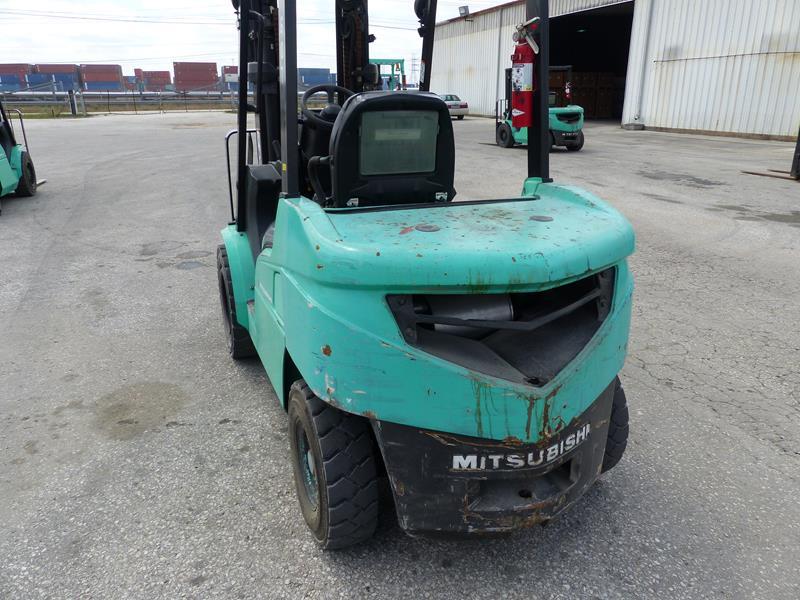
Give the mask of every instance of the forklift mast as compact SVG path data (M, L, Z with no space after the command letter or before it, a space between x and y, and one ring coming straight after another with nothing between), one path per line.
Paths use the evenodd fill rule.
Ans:
M356 93L362 92L370 88L369 43L375 40L374 35L369 35L368 0L337 0L335 10L337 65L337 84Z

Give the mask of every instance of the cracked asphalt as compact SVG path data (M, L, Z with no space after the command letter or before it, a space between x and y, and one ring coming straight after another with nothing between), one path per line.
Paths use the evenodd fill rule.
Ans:
M228 211L222 135L234 125L234 115L215 112L28 122L28 134L39 175L50 180L34 199L3 199L0 231L0 598L800 598L800 374L800 183L743 174L741 170L789 169L792 144L623 130L609 124L588 124L583 152L551 154L554 179L583 186L617 206L635 225L639 247L631 262L636 279L635 310L628 361L622 375L631 408L631 440L623 461L557 522L505 538L450 542L408 538L387 517L373 542L342 553L319 552L306 530L296 503L287 455L286 419L258 362L234 363L227 358L218 306L214 254ZM456 121L458 199L515 196L525 173L525 151L494 147L492 120Z

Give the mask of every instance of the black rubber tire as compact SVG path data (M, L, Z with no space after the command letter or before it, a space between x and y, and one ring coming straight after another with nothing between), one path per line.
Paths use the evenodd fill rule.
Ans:
M606 446L602 466L602 472L606 472L615 467L622 457L626 449L629 432L629 412L625 393L618 378L616 378Z
M229 353L232 358L237 360L254 356L256 351L248 331L238 323L236 316L236 310L229 263L226 249L224 245L219 245L217 251L217 265L220 301L223 315L223 321L227 335Z
M515 144L512 129L507 123L503 122L496 128L496 142L498 146L505 148L511 148Z
M36 172L32 160L27 152L22 152L21 157L22 175L18 183L16 190L16 195L22 197L29 197L35 195L37 188Z
M464 120L464 115L458 115L457 118L459 120Z
M566 146L567 150L572 151L579 151L583 148L584 144L584 134L582 130L577 133L578 135L576 141L567 143Z
M302 379L290 386L288 405L290 449L296 489L301 511L310 530L323 549L341 549L367 540L375 533L379 514L379 484L376 449L367 419L337 409L317 398ZM304 479L305 467L301 462L300 454L305 443L314 463L316 501L308 496L307 483ZM305 441L299 436L302 431L305 436Z

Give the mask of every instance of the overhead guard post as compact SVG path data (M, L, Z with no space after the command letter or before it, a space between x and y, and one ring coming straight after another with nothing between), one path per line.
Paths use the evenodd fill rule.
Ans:
M297 0L279 0L279 27L280 61L279 78L281 94L281 136L282 190L287 197L296 197L300 195L299 185L298 120L297 47Z
M537 83L534 93L534 106L536 115L532 129L528 133L528 177L538 177L544 182L551 182L549 168L549 154L551 144L549 126L549 0L526 0L526 21L536 17L540 17L536 38L539 48L536 64L536 79Z

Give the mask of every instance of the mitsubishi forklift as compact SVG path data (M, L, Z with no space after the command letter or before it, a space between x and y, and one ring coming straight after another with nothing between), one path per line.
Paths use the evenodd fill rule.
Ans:
M550 88L548 99L548 120L551 145L555 147L563 147L570 151L579 151L583 148L585 139L583 130L584 122L584 109L580 106L572 104L572 66L549 66L549 81L557 80L560 84L556 89ZM511 102L513 92L512 67L505 70L505 97L496 101L495 110L495 129L497 145L504 148L528 144L528 127L514 127Z
M23 118L20 111L15 111L18 115L20 127L23 137L24 144L18 143L12 123L4 106L0 100L0 198L14 194L21 197L30 197L36 193L37 183L35 169L29 153ZM3 207L0 203L0 213Z
M310 88L297 103L297 0L233 0L239 21L240 71L238 126L226 139L236 140L235 189L230 188L230 218L217 253L219 291L229 355L234 359L258 358L287 414L289 454L300 511L312 535L324 549L338 549L362 542L373 536L380 513L389 514L410 535L470 535L509 532L550 521L572 505L623 456L628 433L628 408L619 376L628 344L633 282L626 258L634 252L634 234L627 220L610 205L583 189L554 182L550 176L547 110L548 10L547 0L527 0L528 22L520 25L524 40L537 50L523 76L536 69L539 85L519 101L532 109L526 178L518 196L456 202L454 129L445 103L430 91L437 0L408 1L418 17L422 48L421 91L379 91L379 72L369 59L370 30L367 0L335 0L337 83ZM323 108L309 107L317 92L326 97Z

